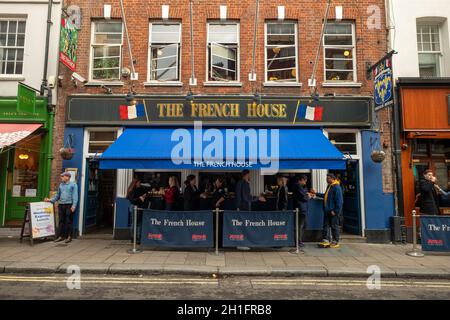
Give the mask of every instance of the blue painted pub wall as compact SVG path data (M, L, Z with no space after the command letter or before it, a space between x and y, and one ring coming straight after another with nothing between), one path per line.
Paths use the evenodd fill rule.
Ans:
M366 224L366 230L387 230L390 226L389 218L395 214L394 203L394 193L383 193L382 174L382 164L373 162L371 158L371 153L374 147L378 147L383 144L380 141L380 134L373 131L361 131L362 143L362 153L364 184L364 192Z
M71 160L63 160L63 171L67 168L78 168L77 182L79 193L79 204L76 210L74 217L73 226L74 230L74 234L77 234L79 229L79 210L81 202L85 200L80 198L81 188L82 167L83 161L83 154L84 132L84 128L80 127L66 127L64 135L64 141L68 141L69 135L72 135L72 140L73 144L72 146L75 150L75 154Z

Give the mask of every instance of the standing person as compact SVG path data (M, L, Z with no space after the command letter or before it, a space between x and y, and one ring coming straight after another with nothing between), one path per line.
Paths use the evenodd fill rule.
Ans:
M303 238L304 240L304 232L306 228L308 208L309 200L311 199L311 195L307 191L306 187L308 179L306 175L300 175L295 179L296 181L293 187L293 204L295 209L298 209L299 213L299 226L300 233L299 246L304 248Z
M236 206L238 210L245 211L251 211L251 202L252 200L250 186L250 171L248 170L243 170L242 173L242 178L236 185L236 191L235 189L236 197Z
M235 191L236 195L236 204L237 210L244 211L251 211L251 202L252 200L250 186L250 171L246 169L242 171L242 179L237 182ZM250 250L250 248L248 247L241 246L236 248L239 250Z
M130 235L133 235L134 225L134 206L136 206L140 209L144 209L149 207L149 202L147 196L147 191L141 184L141 180L135 176L129 186L127 190L127 198L130 202L129 211L129 225ZM142 220L142 210L137 210L136 225L137 230L141 230ZM137 231L137 242L140 243L140 238L141 232Z
M189 175L186 180L185 183L185 188L183 196L184 206L184 211L194 211L199 209L200 195L201 193L196 184L196 176L194 175Z
M178 180L175 176L171 176L169 179L169 189L165 190L164 195L165 205L165 209L169 211L175 211L177 208L177 204L179 197L180 194Z
M212 197L212 203L213 209L214 211L217 207L221 210L225 209L224 208L224 205L226 193L224 187L224 179L222 178L217 178L214 184L215 188Z
M426 170L423 175L423 178L419 182L420 204L420 210L421 214L430 215L439 215L439 200L437 191L435 187L437 179L433 176L433 172L430 170Z
M58 207L59 219L59 234L55 242L59 242L64 240L65 243L68 243L72 241L72 234L73 218L78 202L78 188L76 183L70 181L71 177L71 173L65 172L60 175L61 181L56 194L52 199L46 198L45 197L44 201L53 203L59 201Z
M343 194L342 189L334 174L329 173L327 176L327 181L328 185L325 194L316 194L320 197L324 197L324 204L323 208L324 212L324 219L322 235L323 237L323 242L320 243L319 246L325 248L339 248L339 217L340 217L343 205ZM333 240L332 238L331 240L329 230L331 226L331 232Z
M288 208L288 195L287 178L283 176L279 176L278 175L277 180L278 187L276 195L277 195L276 202L276 210L282 211L286 211Z

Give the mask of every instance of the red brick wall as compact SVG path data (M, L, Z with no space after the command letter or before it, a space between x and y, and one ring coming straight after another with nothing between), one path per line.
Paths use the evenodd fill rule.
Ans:
M284 0L260 1L256 59L257 83L248 82L248 75L251 71L252 60L253 34L256 0L215 0L203 1L195 0L194 5L194 33L195 71L199 86L191 88L195 94L251 94L257 89L264 94L281 95L309 95L308 80L311 76L327 1L307 0ZM135 90L141 94L187 94L191 74L189 8L189 0L156 0L152 1L124 0L125 8L133 55L136 60L136 71L139 75L139 80L135 84ZM322 88L323 76L323 51L321 54L316 78L320 95L331 93L351 95L372 95L372 83L366 80L366 64L378 61L386 52L386 36L384 0L341 0L335 4L344 6L344 19L353 20L356 25L358 82L362 83L362 88ZM264 77L264 20L277 19L277 8L280 4L285 6L285 19L297 21L298 25L299 78L303 88L283 88L263 87ZM181 79L184 87L146 87L142 84L147 80L147 72L149 20L154 19L160 20L161 15L161 5L170 5L170 19L182 20L182 60ZM206 31L208 19L219 19L219 6L227 4L227 19L240 20L240 79L243 87L206 87L202 84L206 79ZM112 4L112 17L121 18L119 0L98 1L76 0L66 0L65 5L77 5L81 8L82 20L82 28L79 33L77 72L87 79L89 71L89 58L92 19L103 17L103 4ZM71 74L69 69L61 64L60 75L64 77L59 92L56 121L54 150L57 151L63 145L64 117L67 95L75 93L104 93L103 89L79 86L75 88L70 80ZM366 23L370 15L367 11L370 5L380 6L381 28L370 30ZM55 151L55 159L53 163L53 175L57 177L62 168L60 156ZM123 43L123 66L130 67L125 37ZM123 87L114 87L113 92L117 94L128 92L129 86L126 80ZM329 18L334 18L335 9L333 4ZM54 187L57 179L53 180Z

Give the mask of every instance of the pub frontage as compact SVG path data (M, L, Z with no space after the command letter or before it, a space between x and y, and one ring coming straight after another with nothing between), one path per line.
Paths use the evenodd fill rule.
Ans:
M331 172L338 176L344 190L343 233L364 237L370 242L390 242L389 218L394 214L394 200L392 194L383 193L381 173L382 165L373 161L370 154L381 145L379 132L372 128L372 97L286 97L250 95L218 96L202 95L190 96L135 96L132 103L122 95L72 95L67 98L65 138L76 152L71 159L62 161L64 169L74 172L81 191L80 202L74 225L79 235L95 232L112 233L115 239L130 239L130 205L126 197L127 189L135 175L155 194L150 202L152 209L162 210L160 190L168 187L169 177L175 176L179 182L185 181L188 175L196 175L200 189L208 190L217 176L225 177L227 190L226 210L234 210L233 192L242 170L249 168L251 192L256 203L262 194L267 200L262 209L271 210L277 171L291 179L300 174L308 176L308 186L320 193L326 190L326 173ZM321 241L322 217L320 200L311 200L305 240ZM242 132L245 137L242 142L246 156L240 158L238 150L229 155L228 148L221 150L212 146L229 133ZM195 137L183 148L176 148L185 135ZM262 142L268 142L268 146L261 157ZM208 159L202 158L205 153L212 155ZM273 172L273 159L278 161ZM224 146L230 140L224 137ZM272 141L280 141L277 147Z

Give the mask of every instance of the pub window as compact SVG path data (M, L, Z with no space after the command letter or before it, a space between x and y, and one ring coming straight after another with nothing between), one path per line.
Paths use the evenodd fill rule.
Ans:
M123 31L122 22L118 21L97 21L93 23L93 33L91 47L92 52L91 73L91 79L99 81L110 80L120 80L121 74L121 63Z
M239 23L209 23L208 26L208 81L219 81L223 82L238 81L239 77Z
M266 25L265 49L266 53L266 82L298 82L297 65L297 24L288 22L284 23L274 22L268 22Z
M440 77L441 62L441 58L442 54L440 40L440 28L439 24L433 24L425 23L427 24L418 23L417 26L417 39L419 59L419 71L420 77Z
M328 132L328 137L331 143L340 151L344 154L354 155L358 155L357 149L357 145L356 134L354 133L331 132Z
M19 75L23 74L24 46L26 21L21 19L0 19L0 75Z
M177 23L166 24L164 23L150 23L150 37L149 42L150 46L149 51L150 56L149 71L149 81L180 81L180 58L181 24Z
M88 153L96 154L100 154L104 152L117 138L117 131L90 131L89 136L89 140Z
M325 68L325 80L328 82L356 82L356 64L355 27L353 23L349 22L332 22L327 25L324 36Z

